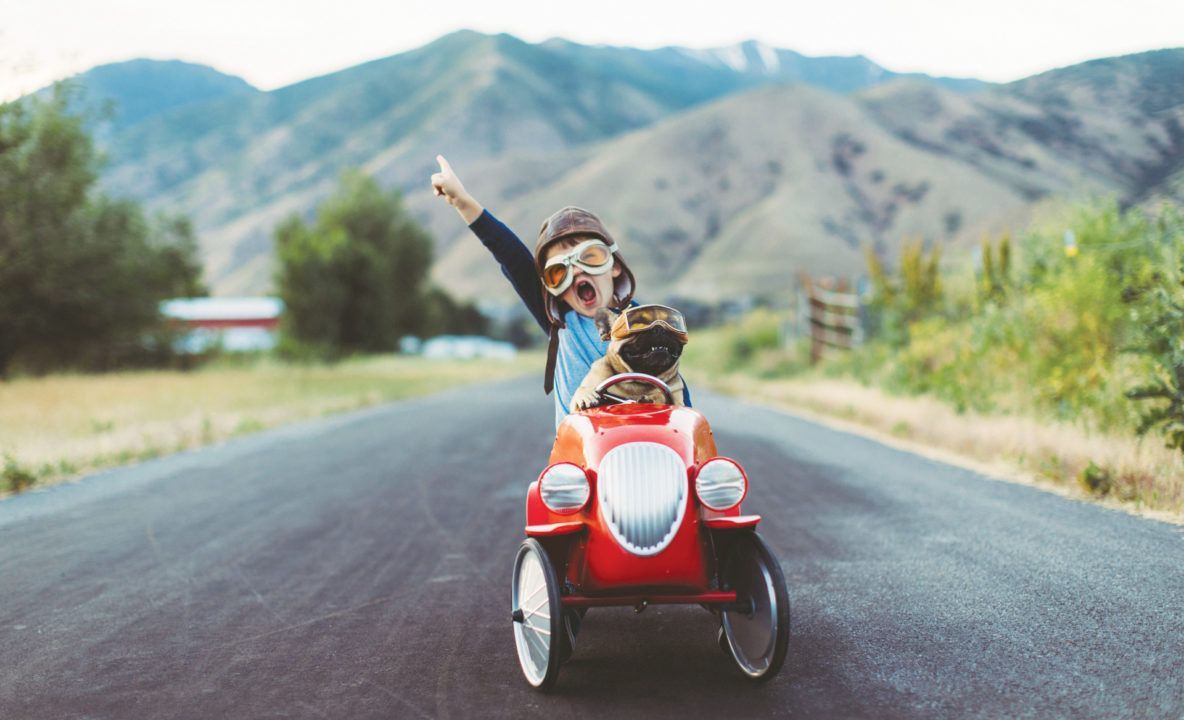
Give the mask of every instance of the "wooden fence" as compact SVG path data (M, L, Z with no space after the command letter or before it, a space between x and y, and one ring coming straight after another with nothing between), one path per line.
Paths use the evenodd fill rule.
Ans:
M843 279L825 278L813 278L802 273L799 277L799 290L798 311L803 333L811 337L811 363L817 363L828 348L849 350L861 344L864 339L864 330L861 316L859 295L851 289L849 282Z

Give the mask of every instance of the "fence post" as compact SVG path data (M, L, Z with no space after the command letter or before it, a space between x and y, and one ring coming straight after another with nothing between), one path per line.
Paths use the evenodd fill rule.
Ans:
M805 296L806 318L808 322L811 341L811 365L820 361L826 348L849 350L863 341L864 334L860 312L860 298L858 293L852 292L849 281L830 278L813 279L802 273L799 281L802 288L801 294Z

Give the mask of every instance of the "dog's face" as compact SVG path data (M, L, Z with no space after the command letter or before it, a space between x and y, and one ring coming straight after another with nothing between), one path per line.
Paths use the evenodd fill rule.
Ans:
M610 344L605 357L616 370L639 372L662 378L675 372L684 344L680 337L661 326L653 326L642 331L634 333L622 339L611 339L611 326L619 313L608 309L603 309L598 311L595 317L602 339L610 339Z

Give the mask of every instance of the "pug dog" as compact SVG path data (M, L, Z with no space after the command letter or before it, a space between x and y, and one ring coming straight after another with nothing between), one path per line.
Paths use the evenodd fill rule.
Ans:
M610 341L605 356L593 363L587 375L573 396L571 406L573 411L590 409L602 403L594 389L603 381L617 374L632 372L644 373L658 378L666 383L671 391L675 405L684 406L684 383L679 372L679 358L687 340L686 334L673 331L663 323L654 323L642 328L630 330L622 312L606 308L597 311L594 318L602 339ZM642 382L623 382L611 389L614 395L637 402L650 403L665 403L665 397L661 390ZM629 310L640 310L648 306L638 306Z

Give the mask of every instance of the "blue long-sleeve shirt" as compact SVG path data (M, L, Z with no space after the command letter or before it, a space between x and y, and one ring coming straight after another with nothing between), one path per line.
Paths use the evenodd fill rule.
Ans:
M549 332L550 326L542 295L543 287L531 252L511 230L485 209L469 227L499 263L502 271L536 321L544 332Z
M469 227L491 253L500 265L502 271L542 330L549 333L550 325L542 294L543 288L532 253L520 239L486 209ZM592 319L569 309L563 316L566 327L558 330L558 349L554 379L555 417L557 426L570 411L570 400L589 371L593 363L605 355L609 343L600 339L599 330ZM690 406L690 395L684 384L684 404Z

